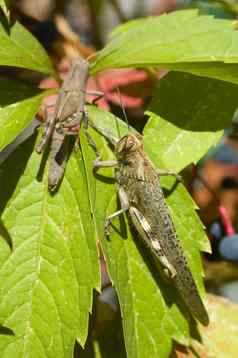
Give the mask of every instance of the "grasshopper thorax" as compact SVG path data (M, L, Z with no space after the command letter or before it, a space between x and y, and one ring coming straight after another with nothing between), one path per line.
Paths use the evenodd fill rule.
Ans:
M143 147L142 140L142 136L138 134L128 134L124 136L118 141L118 142L115 147L115 153L118 158L124 158L128 156L132 155Z

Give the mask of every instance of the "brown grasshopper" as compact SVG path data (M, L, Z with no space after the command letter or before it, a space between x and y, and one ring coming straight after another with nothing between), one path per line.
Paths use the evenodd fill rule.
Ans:
M78 57L72 64L70 69L60 89L54 112L46 111L46 128L41 140L36 149L37 153L42 153L49 141L50 143L50 159L48 181L49 190L54 191L62 179L66 165L68 155L67 144L67 136L72 135L77 136L82 120L86 130L87 128L87 114L85 108L85 99L86 93L85 89L87 80L89 75L89 65L88 61ZM95 151L97 151L95 145L87 131L85 131L89 144L93 146ZM96 94L100 96L102 93L90 93L94 95Z
M107 234L112 220L122 214L128 212L132 222L141 237L149 247L154 257L159 264L167 278L174 284L182 298L192 315L200 321L205 326L209 324L209 317L200 297L199 293L185 258L170 215L165 200L160 184L159 177L163 175L173 175L177 176L177 174L170 170L157 170L147 156L143 150L142 137L138 134L129 134L122 137L115 145L115 153L117 160L111 161L102 161L97 158L93 166L97 169L101 167L116 167L116 179L118 187L118 193L121 205L121 209L112 214L106 219L105 230ZM104 134L99 128L98 131ZM107 139L110 139L107 132ZM92 126L97 129L95 124Z

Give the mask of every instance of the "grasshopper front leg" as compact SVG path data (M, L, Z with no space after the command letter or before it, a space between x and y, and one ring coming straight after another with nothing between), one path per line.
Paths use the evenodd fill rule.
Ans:
M178 174L177 173L175 170L171 169L157 169L156 171L159 177L160 176L169 176L169 175L173 176L180 182L182 181L182 177Z
M52 192L57 188L63 177L67 161L68 155L68 142L65 134L60 133L55 130L53 131L50 150L49 172L48 177L48 186L50 190Z
M114 167L118 165L118 161L116 160L112 160L108 161L110 160L103 161L99 158L101 158L99 154L99 157L95 159L93 166L94 166L94 170L100 169L98 168Z
M122 187L119 187L119 188L118 192L121 204L121 209L112 214L106 218L105 225L105 232L106 236L108 236L110 227L111 225L111 221L125 212L129 209L129 203L128 198L126 193ZM118 161L114 160L101 161L99 155L94 162L94 170L98 170L99 168L108 167L114 167L118 165Z
M96 155L96 159L100 159L100 154L97 148L96 144L91 136L88 131L89 122L88 115L87 111L85 110L84 109L83 116L83 122L84 132L88 143L91 147L95 153Z

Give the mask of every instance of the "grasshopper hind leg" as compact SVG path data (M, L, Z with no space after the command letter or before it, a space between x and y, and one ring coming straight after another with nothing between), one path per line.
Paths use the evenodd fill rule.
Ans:
M53 106L47 106L45 109L45 117L46 119L44 132L41 138L39 143L36 148L36 152L39 154L41 154L50 140L51 137L54 130L56 120L54 111L52 109ZM50 109L51 107L51 111Z
M119 186L118 192L121 205L121 209L107 217L105 224L105 232L108 236L112 220L122 214L128 210L133 223L136 229L147 245L150 248L153 255L159 262L165 276L169 279L176 277L177 272L173 265L169 262L158 240L154 238L153 234L152 234L150 225L142 213L138 209L134 207L130 207L129 202L128 196L126 192L122 186Z
M177 272L173 265L169 261L164 253L162 248L158 240L154 236L151 229L150 225L142 213L138 209L134 207L130 207L129 212L133 223L137 231L151 251L153 256L160 265L165 277L169 279L176 277Z

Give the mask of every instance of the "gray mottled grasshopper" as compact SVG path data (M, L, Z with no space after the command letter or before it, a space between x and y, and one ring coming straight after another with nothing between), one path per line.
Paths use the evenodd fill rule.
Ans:
M38 153L42 152L49 141L50 143L50 158L48 182L49 189L52 191L57 187L63 176L68 156L67 143L67 135L73 135L77 136L81 122L87 115L85 111L85 89L89 71L89 62L81 58L77 58L72 64L71 68L66 77L60 89L54 112L46 111L46 126L45 131L39 144L36 149Z
M195 317L204 325L208 325L209 318L201 299L195 283L185 258L164 198L159 179L160 175L177 175L171 171L156 170L152 163L144 152L142 142L142 136L135 134L128 134L121 138L115 145L115 153L117 160L113 161L102 161L97 158L94 164L95 168L104 167L116 167L116 177L118 188L118 193L121 205L121 209L109 216L106 220L105 228L107 233L112 220L123 213L128 212L133 224L141 237L149 247L154 257L159 264L167 278L174 284L190 312ZM102 130L98 130L103 134Z

